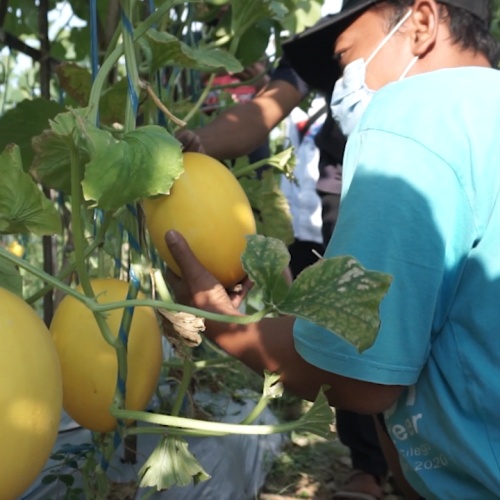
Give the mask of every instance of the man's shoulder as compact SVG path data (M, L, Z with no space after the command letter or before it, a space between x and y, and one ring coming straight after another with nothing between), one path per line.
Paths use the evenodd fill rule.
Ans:
M442 149L443 136L449 142L459 143L466 139L480 140L482 130L486 127L496 127L500 131L498 120L500 109L500 71L489 68L467 67L440 70L413 76L401 81L387 85L376 93L361 122L358 131L376 130L414 139L432 149ZM477 124L474 131L470 124Z
M491 68L477 67L462 67L460 68L450 68L433 71L409 77L403 80L386 85L375 94L373 101L375 114L379 119L392 113L398 115L407 115L411 112L424 116L435 115L443 115L442 111L452 113L474 101L479 105L486 100L492 103L500 103L500 71ZM379 114L380 108L384 109L385 113Z

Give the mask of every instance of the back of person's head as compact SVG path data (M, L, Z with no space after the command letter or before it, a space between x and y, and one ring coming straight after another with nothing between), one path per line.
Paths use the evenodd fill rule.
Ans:
M470 0L466 1L446 0L442 2L438 0L440 19L448 23L452 43L456 44L463 50L468 50L485 55L494 68L500 62L500 44L492 35L490 29L492 14L492 0ZM405 14L415 3L415 0L385 0L384 2L394 8L394 15L388 28L390 30ZM482 10L481 16L473 13L473 9L466 8L468 4ZM460 3L466 7L459 7Z

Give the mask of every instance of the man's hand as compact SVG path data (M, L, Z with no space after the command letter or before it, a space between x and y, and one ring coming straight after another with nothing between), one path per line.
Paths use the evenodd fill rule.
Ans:
M176 132L175 136L177 140L181 142L184 152L193 152L206 153L202 143L200 138L194 131L183 128Z
M246 294L251 287L251 282L246 280L231 291L227 291L200 263L181 234L175 231L168 231L165 237L166 242L174 258L181 269L182 277L178 277L171 270L167 270L166 278L173 292L177 302L195 307L204 310L229 315L241 315L238 308Z

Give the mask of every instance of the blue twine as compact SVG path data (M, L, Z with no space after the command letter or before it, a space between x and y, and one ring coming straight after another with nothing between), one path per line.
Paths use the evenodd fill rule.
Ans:
M90 12L90 23L91 45L91 59L92 77L92 81L94 81L97 75L99 67L99 49L98 32L97 25L98 27L97 11L97 0L90 0L89 4ZM96 115L96 126L99 126L100 120L99 112Z
M130 327L135 308L131 306L125 308L120 325L118 336L123 345L126 353L128 346L128 330ZM130 272L130 282L126 300L130 300L136 297L140 286L140 282L137 276L132 269ZM120 430L121 425L119 421L117 429L113 433L112 445L114 451L119 447L122 441L122 436ZM121 393L124 402L126 397L126 381L119 374L117 378L117 390ZM103 470L106 471L110 465L109 461L101 453L100 464Z
M97 18L97 0L90 0L90 22L91 44L91 57L92 77L94 81L98 71L98 41Z
M128 63L126 63L127 67L127 78L128 90L131 103L134 114L137 114L139 103L139 98L137 92L136 92L131 78L130 77L130 72L128 67ZM121 16L123 25L128 34L132 37L133 35L133 29L132 25L130 21L123 10L121 8Z
M127 231L128 239L129 243L133 250L134 250L140 254L142 251L141 246L139 242L130 231ZM137 222L138 214L136 207L132 204L127 204L126 206L128 210L132 215L135 219Z

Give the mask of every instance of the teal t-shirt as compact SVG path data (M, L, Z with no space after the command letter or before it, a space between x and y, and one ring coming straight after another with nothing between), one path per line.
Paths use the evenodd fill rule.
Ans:
M406 393L385 416L388 432L400 453L403 469L410 482L425 499L499 499L500 490L500 72L492 69L467 67L441 70L419 75L388 85L376 93L357 128L349 138L345 156L342 201L338 222L327 250L326 256L353 255L366 268L392 274L393 282L380 307L381 327L375 344L362 354L337 336L304 320L297 320L294 331L296 348L307 361L324 369L348 377L383 384L407 385Z

